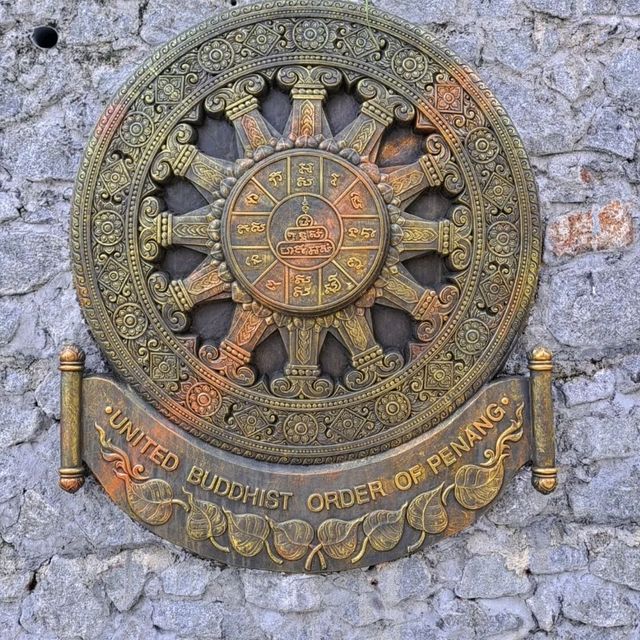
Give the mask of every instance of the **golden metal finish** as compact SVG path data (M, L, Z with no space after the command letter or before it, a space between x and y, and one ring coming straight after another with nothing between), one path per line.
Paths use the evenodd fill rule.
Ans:
M531 406L532 410L532 423L534 439L534 447L532 475L533 486L542 493L547 494L552 492L557 486L557 470L555 466L555 433L553 407L552 382L552 353L544 347L538 347L532 351L529 361Z
M62 489L71 493L75 492L83 485L85 472L82 459L81 424L82 380L84 369L85 355L81 348L74 345L66 345L61 351L59 357L59 369L61 373L61 384L60 397L61 407L60 430L60 455L59 482Z
M292 572L308 572L346 569L396 558L457 533L474 522L493 502L520 467L530 460L534 448L528 378L504 378L485 386L479 394L435 430L386 453L360 461L325 467L269 465L204 446L197 438L178 430L168 421L140 402L130 391L106 378L90 377L84 380L83 423L84 459L112 498L135 519L161 536L199 554L231 564Z
M425 31L376 10L337 0L289 0L252 5L220 14L161 48L124 86L102 116L88 145L75 190L71 236L75 284L87 322L116 373L155 408L142 407L129 392L103 378L85 379L81 406L80 370L63 369L62 473L67 488L81 481L81 455L117 503L161 535L206 556L241 565L293 571L336 570L395 557L465 528L493 501L516 470L533 458L535 487L545 492L555 487L549 358L541 351L532 356L530 380L508 379L487 386L521 327L534 296L541 250L537 192L523 146L502 107L477 77Z
M348 2L295 2L258 4L213 18L161 49L121 91L100 121L81 168L74 201L72 243L76 285L89 324L115 370L170 420L216 447L267 462L312 465L354 460L389 449L433 428L490 380L522 323L535 290L541 248L536 189L522 145L502 108L475 76L423 30ZM391 397L401 400L402 411L387 412Z

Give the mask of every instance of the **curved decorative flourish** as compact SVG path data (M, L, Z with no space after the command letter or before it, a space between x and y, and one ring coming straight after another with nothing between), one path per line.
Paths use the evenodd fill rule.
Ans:
M410 526L420 532L420 538L413 544L408 547L407 551L412 552L418 549L424 542L428 534L436 535L445 531L449 523L449 517L445 505L443 497L443 492L444 482L435 488L426 492L420 494L414 498L408 506L407 515L407 520Z
M334 387L332 381L326 378L322 378L318 377L320 370L316 367L310 370L305 370L287 367L284 376L275 378L271 384L271 390L276 396L286 398L324 398L330 395Z
M504 476L504 467L503 462L510 454L509 442L518 442L522 436L524 404L516 408L516 419L512 421L510 425L499 437L494 450L486 450L484 454L487 461L479 465L468 464L460 467L456 473L453 490L457 501L465 508L473 510L481 509L494 500L502 487Z
M377 346L369 350L358 355L358 357L354 357L352 362L355 369L349 372L345 375L345 383L348 388L355 391L362 389L400 370L405 361L401 354L393 351L385 353L382 349Z
M428 342L434 339L442 327L448 316L452 311L458 301L459 295L458 289L454 286L448 285L430 299L421 313L421 321L417 329L417 335L422 342Z
M541 249L535 184L522 145L504 111L482 83L425 32L378 12L336 0L304 5L305 17L290 3L265 3L214 18L168 44L125 86L98 124L78 177L72 234L75 283L89 324L115 369L171 419L199 437L225 449L270 462L319 464L357 458L405 442L437 424L477 390L504 356L533 299ZM286 420L313 413L318 426L314 438L287 437ZM388 415L382 408L392 390L405 396L412 411ZM244 415L275 416L269 427L252 428L229 414L231 405ZM228 402L196 403L188 391L206 384ZM201 201L185 212L169 194L175 185L182 194L197 190ZM264 354L281 338L284 351L283 366L264 367ZM211 132L230 131L236 139L217 146L208 137ZM211 308L214 326L202 327L200 309ZM282 92L290 98L288 113L282 111Z
M169 280L170 276L163 272L157 272L150 275L148 280L151 294L155 302L161 307L163 319L173 331L181 332L188 328L189 324L189 317L186 312L190 309L186 297L181 297L178 284Z
M128 455L121 449L117 447L107 438L104 430L96 423L95 428L98 434L102 457L105 461L114 463L113 471L116 476L124 481L127 503L133 514L144 523L154 526L164 525L173 517L173 505L185 506L182 501L174 499L172 486L167 482L158 478L151 479L144 474L145 468L140 464L132 465Z

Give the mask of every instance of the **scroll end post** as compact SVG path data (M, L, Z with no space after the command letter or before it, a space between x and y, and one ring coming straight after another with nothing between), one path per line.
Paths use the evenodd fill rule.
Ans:
M553 357L551 351L543 347L537 347L532 350L529 360L530 380L530 395L532 419L533 440L532 471L532 483L535 489L544 494L549 494L557 488L557 470L555 464L555 433L552 389L553 367Z
M82 461L82 453L81 430L82 382L85 360L85 353L81 348L75 345L67 345L62 348L59 357L59 369L61 373L61 383L60 456L59 483L60 487L67 492L74 493L84 484L85 471Z

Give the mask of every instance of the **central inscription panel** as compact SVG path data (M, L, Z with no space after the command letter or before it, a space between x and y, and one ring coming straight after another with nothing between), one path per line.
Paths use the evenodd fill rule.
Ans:
M324 151L287 151L273 156L259 164L240 181L230 196L223 218L224 231L222 238L229 265L235 277L257 299L268 307L287 312L321 314L338 309L357 299L376 277L384 259L388 233L386 207L378 188L363 171L343 158Z

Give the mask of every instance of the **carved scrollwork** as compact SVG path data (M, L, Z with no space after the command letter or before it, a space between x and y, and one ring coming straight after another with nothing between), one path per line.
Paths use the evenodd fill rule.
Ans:
M394 118L403 122L411 122L415 116L415 108L409 101L383 86L379 83L373 80L365 78L359 81L356 86L356 91L365 101L363 105L363 111L375 118L382 118L383 122L386 126L390 125Z
M146 198L141 202L139 218L139 224L140 228L139 232L138 241L139 250L142 258L151 262L156 261L160 256L162 247L167 246L170 239L170 220L166 213L161 211L161 204L158 198L151 196Z
M169 135L163 148L154 160L150 172L152 179L161 183L166 181L173 175L181 176L185 175L186 169L192 160L197 151L196 147L192 144L196 138L196 133L193 127L184 123L178 125Z
M400 370L404 364L404 359L400 353L392 351L384 352L378 345L353 357L352 362L355 370L348 372L345 376L345 384L350 390L357 391L365 388L387 377Z
M425 174L431 186L442 186L447 193L453 196L460 194L465 185L461 170L452 157L449 146L444 138L438 134L433 134L428 137L425 144L426 156L422 156L421 161Z
M250 360L250 354L227 340L222 342L219 349L211 345L203 345L199 351L199 356L203 363L207 364L211 369L216 371L241 385L246 386L253 384L256 378L255 370L247 365Z
M163 318L173 332L184 332L189 327L189 317L186 312L190 307L186 302L181 301L180 296L180 291L176 289L168 274L160 271L151 274L148 281L150 292L154 300L160 307Z
M452 311L459 299L459 290L453 285L447 285L440 290L437 295L431 297L429 301L424 305L424 308L420 315L421 321L417 328L417 337L423 342L429 342L434 339L442 327L448 314Z
M320 369L315 369L308 373L296 374L300 370L294 369L288 369L283 377L277 377L271 383L271 390L276 396L284 398L328 398L334 389L334 383L326 377L319 377Z
M473 218L470 209L464 205L457 205L453 210L451 217L450 233L447 260L449 267L456 271L462 271L468 267L472 256L472 230Z
M251 110L258 106L257 96L264 92L266 85L265 79L260 74L255 74L242 78L228 86L218 90L205 99L205 108L209 113L214 114L226 111L230 119L233 119L240 116L244 110Z
M311 66L293 65L284 67L278 70L277 76L278 80L283 87L294 90L296 93L291 97L295 98L299 95L315 95L319 93L324 96L326 95L326 90L337 88L343 80L340 71L332 67L320 66Z

